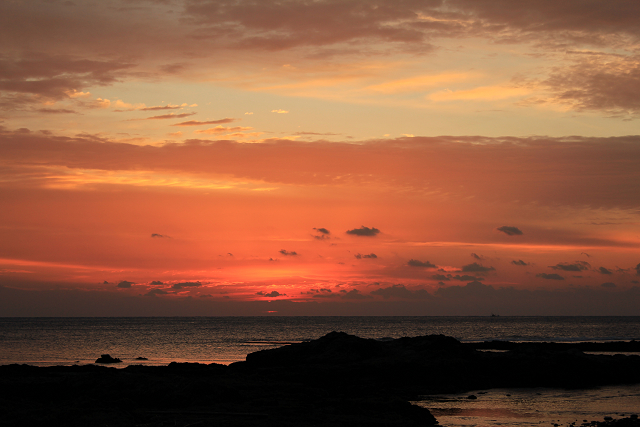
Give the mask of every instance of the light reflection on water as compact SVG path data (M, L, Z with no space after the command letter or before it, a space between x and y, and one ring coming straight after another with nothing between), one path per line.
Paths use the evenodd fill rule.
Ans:
M302 341L316 339L332 331L341 331L367 338L377 338L444 334L465 341L501 340L544 341L579 341L628 340L640 338L640 317L266 317L121 318L0 318L0 364L25 363L44 366L91 363L103 353L123 360L122 366L129 364L144 364L165 365L171 362L230 363L244 359L248 353L277 346L276 342ZM146 357L148 361L136 361L136 357Z
M556 424L567 426L573 423L578 426L587 421L602 421L607 416L619 418L640 412L640 384L635 385L611 386L582 390L568 390L539 388L529 389L495 389L458 394L424 396L423 400L413 403L428 408L443 427L496 426L532 426L541 424L550 425ZM478 399L468 399L468 395L475 395Z

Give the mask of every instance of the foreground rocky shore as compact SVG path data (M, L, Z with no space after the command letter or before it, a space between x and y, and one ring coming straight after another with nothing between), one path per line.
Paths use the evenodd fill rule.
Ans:
M246 361L229 365L173 364L166 366L130 366L120 369L94 365L46 368L23 365L0 366L0 409L4 426L42 425L49 426L366 426L426 426L438 423L428 410L408 403L419 395L496 388L521 387L549 387L580 388L604 385L640 383L640 355L589 355L575 348L545 344L527 344L513 345L501 352L478 351L475 345L463 344L452 338L440 335L377 341L335 332L316 340L248 354ZM610 426L640 426L637 419L608 420Z

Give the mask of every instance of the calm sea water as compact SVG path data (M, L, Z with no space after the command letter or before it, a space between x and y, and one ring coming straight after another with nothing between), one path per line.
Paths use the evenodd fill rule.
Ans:
M478 341L498 339L516 341L599 341L640 339L640 317L193 317L161 318L0 318L0 364L21 363L42 366L92 363L99 355L107 353L124 361L119 367L135 364L163 365L173 362L229 363L244 360L247 354L261 349L270 348L280 342L292 342L316 339L332 331L342 331L365 338L378 338L443 334L451 336L463 341ZM146 357L147 361L136 361L136 357Z
M244 360L248 353L280 345L284 342L299 342L318 338L332 331L341 331L367 338L393 338L434 334L445 334L463 341L506 340L515 341L554 341L558 342L627 340L640 339L640 317L192 317L164 318L0 318L0 365L19 363L41 366L82 364L93 363L98 356L107 353L124 361L117 368L132 364L165 365L171 362L229 363ZM609 415L616 417L640 411L640 385L569 391L541 389L491 390L474 392L478 400L465 399L470 394L427 396L415 403L431 409L442 426L454 427L487 426L569 425L576 420L579 426L583 419L600 420ZM146 357L147 361L138 361L136 357Z

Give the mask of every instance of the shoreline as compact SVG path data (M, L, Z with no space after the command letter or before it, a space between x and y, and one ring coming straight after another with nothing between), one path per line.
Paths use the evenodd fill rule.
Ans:
M178 426L200 421L203 425L254 426L258 418L261 426L387 425L420 426L433 425L437 421L429 410L409 403L420 395L515 387L554 387L579 389L603 385L640 384L640 355L589 355L575 349L528 343L503 352L482 352L450 337L438 335L379 341L333 332L316 340L250 353L245 361L228 364L171 363L165 366L130 365L121 369L95 365L40 367L25 365L0 365L0 386L9 426L31 424L115 426L159 425L171 419Z

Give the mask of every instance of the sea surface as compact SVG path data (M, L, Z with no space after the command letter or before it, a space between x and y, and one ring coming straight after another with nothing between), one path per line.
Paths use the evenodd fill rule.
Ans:
M595 342L640 340L640 317L346 317L257 317L39 318L0 318L0 365L17 363L41 366L91 364L103 353L122 359L118 369L132 364L166 365L171 362L228 363L244 360L248 353L296 342L317 339L332 331L341 331L365 338L381 339L434 334L444 334L466 342L496 340L526 342L541 341L568 342L591 341ZM425 396L417 404L428 407L440 421L441 426L490 426L555 424L566 425L575 421L578 426L584 419L601 421L607 415L617 417L640 412L640 385L583 390L522 389L477 391L475 400L466 399L469 394Z

